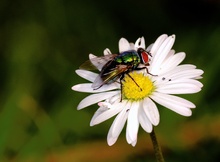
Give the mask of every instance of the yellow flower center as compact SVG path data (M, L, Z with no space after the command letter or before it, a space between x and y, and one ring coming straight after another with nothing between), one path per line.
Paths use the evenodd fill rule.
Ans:
M143 73L131 72L133 73L129 73L129 75L125 75L125 76L122 82L122 95L123 99L125 99L133 101L138 101L143 99L151 94L154 90L155 89L153 83L147 75L146 77Z

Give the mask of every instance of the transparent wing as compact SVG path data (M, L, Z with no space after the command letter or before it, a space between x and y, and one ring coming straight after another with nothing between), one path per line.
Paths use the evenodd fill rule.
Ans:
M108 84L116 81L122 76L122 74L128 70L128 66L126 65L118 65L114 68L110 69L107 73L103 73L101 72L97 77L93 83L92 86L93 89L97 89L104 85L104 84Z
M89 60L88 60L82 64L79 68L81 69L90 70L97 70L101 71L102 67L110 60L114 59L117 55L118 57L118 54L110 54L103 56L99 57L95 57Z

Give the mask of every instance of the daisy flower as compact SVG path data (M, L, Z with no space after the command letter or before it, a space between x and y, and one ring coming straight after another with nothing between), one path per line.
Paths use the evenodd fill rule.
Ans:
M185 53L183 52L176 53L172 48L175 40L175 35L168 36L164 34L159 37L153 44L146 48L145 45L145 41L143 37L139 38L135 43L136 44L130 43L122 37L119 41L119 53L130 50L137 50L138 48L142 48L151 53L149 65L147 69L139 70L135 70L129 73L130 77L125 74L120 86L120 81L117 81L110 84L106 84L95 90L91 87L96 78L99 74L86 70L77 69L76 72L79 76L89 81L89 83L78 84L72 87L73 91L92 93L81 101L76 109L80 110L93 104L98 103L99 108L95 113L90 123L90 127L96 125L116 115L115 119L110 128L107 137L108 145L113 145L118 138L125 124L126 124L126 141L133 146L135 146L137 142L137 137L139 126L141 126L146 132L151 133L154 125L155 126L159 125L160 117L156 103L161 105L183 116L191 116L192 112L191 109L196 107L193 103L180 97L173 95L176 94L190 94L199 92L204 85L197 80L198 79L202 78L203 71L190 64L179 65L185 59ZM104 50L104 55L111 54L110 49ZM90 60L96 66L92 61L95 56L90 53ZM135 80L137 84L133 84Z

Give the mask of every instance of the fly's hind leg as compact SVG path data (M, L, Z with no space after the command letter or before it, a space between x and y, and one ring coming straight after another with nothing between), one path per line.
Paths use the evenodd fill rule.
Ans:
M124 74L122 74L122 76L120 78L120 84L121 90L120 88L121 94L120 102L122 102L122 91L123 93L122 88L123 88L122 81L124 77Z

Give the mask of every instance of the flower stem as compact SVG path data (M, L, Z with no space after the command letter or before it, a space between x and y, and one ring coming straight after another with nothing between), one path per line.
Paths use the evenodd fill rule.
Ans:
M154 128L150 134L150 136L152 141L155 154L157 161L158 162L165 162L163 157L161 149L156 137L156 135L154 131Z

